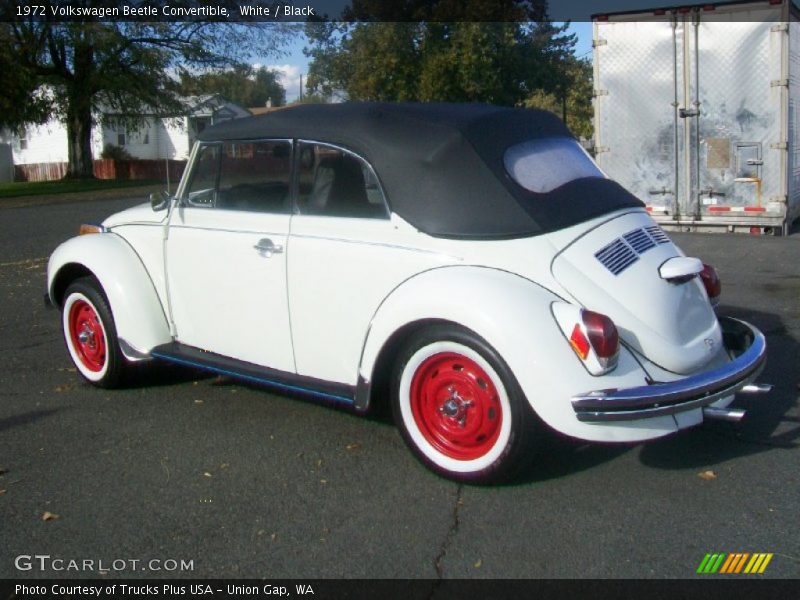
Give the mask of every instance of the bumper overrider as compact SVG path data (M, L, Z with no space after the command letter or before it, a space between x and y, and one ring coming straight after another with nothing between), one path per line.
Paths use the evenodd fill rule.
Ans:
M755 392L769 391L770 386L749 386L760 373L764 366L766 358L766 343L763 334L753 326L743 321L723 316L719 321L723 334L723 342L732 360L723 366L671 382L653 384L631 388L597 390L574 396L571 401L578 420L584 422L628 421L673 414L705 407L721 399L740 391ZM713 407L704 410L707 417L715 416Z

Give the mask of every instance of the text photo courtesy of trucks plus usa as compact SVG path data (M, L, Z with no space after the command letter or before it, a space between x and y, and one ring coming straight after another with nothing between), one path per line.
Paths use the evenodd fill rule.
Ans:
M796 106L800 89L800 10L792 0L754 0L665 7L623 0L607 0L591 7L535 1L389 4L370 2L313 3L50 1L0 6L0 343L0 595L18 598L261 597L441 598L582 595L598 584L621 597L639 597L675 586L674 594L693 599L711 579L735 597L754 588L727 586L733 578L764 587L764 594L783 598L800 573L800 543L791 526L797 510L800 370L800 175Z

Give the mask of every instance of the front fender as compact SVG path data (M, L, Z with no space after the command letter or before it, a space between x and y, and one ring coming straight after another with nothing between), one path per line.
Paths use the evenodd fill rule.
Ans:
M59 288L63 288L65 274L77 271L76 266L83 267L98 279L108 299L123 351L129 359L145 358L153 347L172 341L168 320L153 283L139 256L125 240L113 233L101 233L76 237L63 243L54 251L49 260L47 274L48 292L53 303L60 306Z
M646 384L646 374L626 348L621 350L617 369L601 377L592 376L581 364L552 315L551 304L562 300L552 292L518 275L495 269L470 266L449 266L426 271L404 282L389 295L376 312L366 337L359 370L359 380L362 393L374 378L376 363L382 349L395 333L408 325L431 319L449 321L467 328L480 336L496 350L514 374L532 408L550 427L568 435L594 441L636 441L658 437L676 431L676 422L670 417L660 417L611 426L579 422L569 400L583 388L620 388ZM357 409L365 409L368 395L357 393Z

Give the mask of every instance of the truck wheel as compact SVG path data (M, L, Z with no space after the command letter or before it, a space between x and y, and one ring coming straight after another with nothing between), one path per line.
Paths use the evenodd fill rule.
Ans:
M394 417L406 443L420 460L434 471L456 481L481 484L496 483L512 478L531 458L537 423L517 382L504 362L486 342L467 330L451 325L438 325L422 330L411 337L401 352L393 374L393 407Z
M92 384L104 388L114 388L120 385L129 366L119 347L116 330L111 312L100 284L92 277L84 277L74 281L66 289L63 302L62 315L63 333L68 350L79 373Z

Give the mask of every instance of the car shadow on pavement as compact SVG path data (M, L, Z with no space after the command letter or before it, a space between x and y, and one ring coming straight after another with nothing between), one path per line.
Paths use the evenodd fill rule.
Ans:
M591 443L567 437L548 429L541 432L540 444L531 462L520 470L520 474L506 485L523 485L542 482L570 476L593 468L601 464L612 461L635 448L639 445L631 443L623 444L605 444Z
M125 383L125 389L138 389L142 388L175 386L194 381L200 381L214 378L215 375L209 372L180 365L156 361L140 364Z
M787 328L779 315L722 305L718 310L719 314L747 320L759 328L767 337L767 365L756 381L773 384L773 391L762 395L738 395L731 406L747 410L745 418L739 423L709 421L697 429L690 429L671 437L641 446L640 459L644 465L666 469L680 469L710 466L742 456L777 450L782 451L800 448L800 417L797 412L799 383L798 362L800 355L800 345Z
M0 419L0 433L13 428L30 424L40 419L48 417L60 411L60 409L51 409L49 410L40 410L32 411Z

